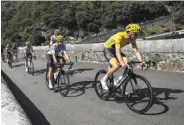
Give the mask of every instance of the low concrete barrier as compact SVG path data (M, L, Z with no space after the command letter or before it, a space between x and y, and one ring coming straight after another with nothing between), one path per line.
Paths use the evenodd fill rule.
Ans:
M168 40L139 40L137 41L137 45L143 56L145 60L149 60L156 61L157 63L157 70L172 71L184 71L184 39L170 39ZM104 59L103 50L103 44L105 43L98 43L94 44L70 44L68 45L71 55L71 59L74 61L84 62L95 63L107 63L105 57ZM40 47L34 47L35 52L37 57L45 57L50 47L46 46L42 46ZM136 58L133 52L131 45L128 45L122 49L122 53L123 52L128 56L130 60L136 60ZM20 56L22 56L22 52L23 48L20 48Z
M7 84L1 76L1 124L4 125L32 125L29 119L26 115L26 114L15 98L10 90L7 85Z

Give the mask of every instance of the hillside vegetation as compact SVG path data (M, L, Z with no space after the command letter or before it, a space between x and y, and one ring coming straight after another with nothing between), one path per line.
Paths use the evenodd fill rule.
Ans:
M98 33L106 29L115 29L118 27L126 26L129 22L138 23L153 20L161 16L167 16L171 14L166 6L172 6L172 9L175 23L184 23L184 11L183 7L184 5L182 1L178 2L150 2L144 1L134 2L116 1L112 2L108 1L98 2L94 1L84 2L73 1L75 2L57 1L52 2L50 1L5 1L1 1L1 34L2 38L1 39L3 43L12 42L14 41L19 43L28 40L32 41L35 45L39 45L49 40L51 35L53 34L53 30L57 28L61 30L61 34L65 36L72 36L76 38L83 38L88 35L94 33ZM158 27L155 28L160 31Z

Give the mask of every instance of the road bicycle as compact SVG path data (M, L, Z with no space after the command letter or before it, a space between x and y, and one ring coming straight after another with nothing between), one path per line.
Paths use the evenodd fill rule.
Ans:
M37 56L32 56L30 53L27 57L28 63L28 68L27 66L28 70L28 73L33 75L34 77L34 65L32 59L33 57L35 61L36 57ZM26 58L26 57L25 56L25 58Z
M118 82L117 85L114 85L114 78L113 74L108 78L107 83L109 89L110 90L106 91L103 89L100 81L103 76L105 75L107 71L102 69L103 70L98 71L98 72L95 77L95 91L99 98L105 101L112 97L116 97L117 94L120 94L124 99L128 108L134 112L139 113L143 113L149 110L152 104L153 99L153 95L152 88L150 83L145 77L134 73L133 68L134 65L142 62L131 61L128 63L129 67L124 67L123 70L122 75L118 77L120 78L121 77ZM147 67L154 66L155 66L155 62L147 61L148 62L144 62L149 66ZM144 86L142 87L140 83L141 82L142 82ZM141 106L141 108L136 108L136 106ZM143 107L142 105L141 103L143 103ZM99 76L102 75L102 77Z
M52 75L52 83L54 88L52 89L56 92L58 92L59 91L62 96L66 97L70 89L70 81L68 71L66 71L62 68L66 65L69 65L71 66L67 69L71 69L73 67L73 63L69 63L67 64L64 58L63 59L63 54L62 52L62 56L57 57L57 64L54 65L53 70L54 74L53 72L54 75ZM47 65L46 76L46 84L48 89L50 89L49 87L48 72L48 67Z

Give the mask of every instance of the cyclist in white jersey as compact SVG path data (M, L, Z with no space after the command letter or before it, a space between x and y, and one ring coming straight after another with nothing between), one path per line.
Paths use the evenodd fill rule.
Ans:
M56 38L59 34L60 30L55 30L54 33L53 37L52 35L50 41L50 46L52 46L55 42L56 44Z
M52 69L57 62L57 59L56 59L58 56L59 52L62 52L63 50L65 58L69 63L73 64L70 60L70 59L66 51L66 47L64 43L63 42L63 36L60 35L56 37L57 42L55 43L51 46L47 56L47 66L49 69L48 74L49 84L49 88L52 89L53 89L52 78L53 73L53 69Z
M27 43L26 41L26 47L24 49L24 55L26 60L25 61L26 72L28 72L28 56L31 56L31 60L32 60L32 56L35 56L33 48L31 44L32 43L28 41Z
M13 51L10 46L11 45L7 44L5 50L5 54L7 59L7 63L11 58L12 61L13 59L12 55Z

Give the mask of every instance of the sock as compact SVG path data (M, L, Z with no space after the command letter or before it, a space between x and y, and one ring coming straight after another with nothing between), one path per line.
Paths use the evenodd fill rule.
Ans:
M107 76L106 74L102 79L104 81L106 81L108 77Z

